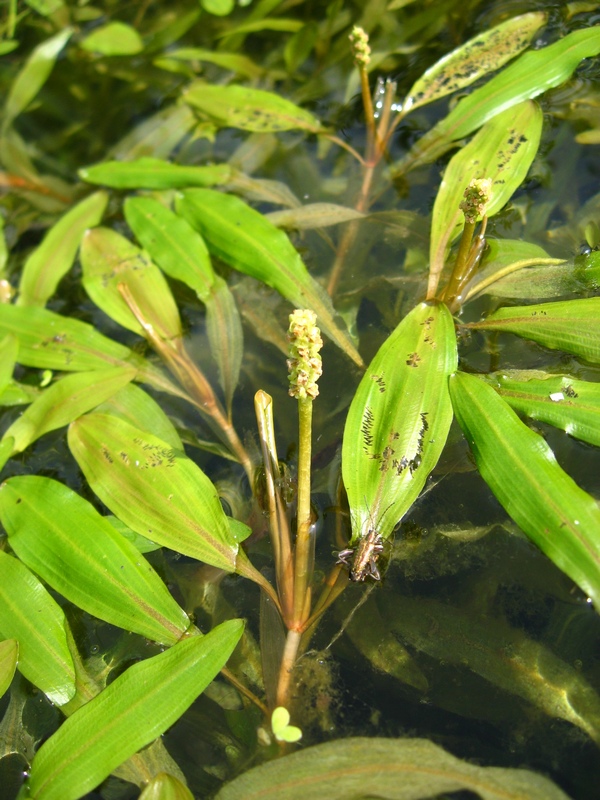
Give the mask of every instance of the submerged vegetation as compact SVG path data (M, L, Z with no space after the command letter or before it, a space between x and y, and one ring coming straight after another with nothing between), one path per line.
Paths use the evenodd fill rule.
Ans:
M587 152L597 144L600 31L595 3L578 2L539 11L514 5L446 2L329 3L217 0L134 3L9 2L2 27L4 106L1 122L0 403L4 409L0 445L0 684L4 698L0 758L13 797L76 799L97 788L102 797L141 797L363 796L426 798L465 789L485 797L584 798L596 784L600 726L598 611L600 607L600 510L596 500L600 427L600 231L595 167Z

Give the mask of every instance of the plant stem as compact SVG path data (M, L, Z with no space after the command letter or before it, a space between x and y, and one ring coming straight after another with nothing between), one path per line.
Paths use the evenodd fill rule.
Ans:
M277 690L277 706L289 707L289 694L292 672L298 653L302 636L299 631L289 630L287 635L286 642L282 659Z
M297 527L295 553L295 569L293 614L292 625L297 631L305 621L305 610L306 606L310 607L310 595L311 591L310 582L314 560L314 537L311 533L311 511L310 496L311 482L312 420L312 397L298 398L299 428L298 478L297 509Z
M458 288L463 279L476 226L476 222L465 221L464 229L463 230L455 263L450 279L442 295L443 300L448 304L452 302L456 296Z

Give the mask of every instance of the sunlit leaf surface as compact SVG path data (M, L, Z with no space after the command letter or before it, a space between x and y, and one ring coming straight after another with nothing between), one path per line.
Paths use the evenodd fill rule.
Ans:
M184 188L192 186L209 186L226 183L232 169L226 164L198 167L175 164L159 158L145 157L130 161L108 161L80 169L79 174L82 179L90 183L121 189L155 189Z
M0 698L6 693L12 681L16 669L18 654L18 642L14 639L6 639L0 643Z

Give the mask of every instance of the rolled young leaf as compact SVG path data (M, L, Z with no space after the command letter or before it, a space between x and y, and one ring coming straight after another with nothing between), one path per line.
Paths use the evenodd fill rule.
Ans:
M416 499L437 462L444 446L452 419L452 409L447 388L447 376L456 369L457 354L453 320L445 305L421 303L405 317L381 347L365 373L351 404L344 431L342 454L342 473L352 517L352 546L373 529L385 540Z
M596 608L600 610L600 509L594 499L584 491L562 470L544 439L525 425L492 387L473 376L458 372L450 378L449 385L455 413L472 450L480 472L505 510L535 544L592 599Z
M93 490L113 513L135 531L155 542L229 572L235 571L239 545L232 534L215 488L199 467L181 451L175 449L153 435L143 431L116 417L102 414L89 414L71 424L68 436L69 447Z
M180 717L223 667L240 639L244 627L242 620L231 620L223 623L203 637L194 636L180 642L165 652L130 667L103 691L68 718L57 732L46 741L35 755L29 774L29 795L36 800L77 800L105 779L117 766L163 733Z
M177 202L177 211L195 228L200 231L207 243L210 251L234 268L263 282L275 289L296 307L312 309L317 315L319 327L357 364L362 365L362 360L346 332L338 326L334 318L335 314L330 298L308 272L299 255L285 234L269 222L258 212L236 197L211 190L195 189L183 192Z
M0 550L0 638L13 638L19 642L19 671L45 694L54 704L63 705L73 698L76 690L73 660L67 642L66 627L67 623L63 611L35 575L17 559Z
M90 183L97 184L119 189L153 189L157 190L183 188L194 186L209 186L227 183L232 169L226 164L203 166L190 166L174 164L162 159L146 157L130 161L106 161L80 169L78 173L80 178Z
M600 297L588 298L526 306L504 307L493 313L480 322L468 324L464 327L480 330L502 331L519 335L549 348L563 350L574 354L594 363L600 362Z
M190 620L169 593L164 583L135 547L122 536L85 500L59 482L39 476L25 476L8 479L0 488L0 519L8 534L11 546L20 559L47 583L76 605L94 616L163 644L174 645L190 625Z

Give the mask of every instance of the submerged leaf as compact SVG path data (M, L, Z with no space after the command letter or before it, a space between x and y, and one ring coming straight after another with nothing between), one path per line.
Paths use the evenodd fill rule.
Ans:
M352 519L352 546L371 530L376 530L384 539L388 538L396 525L417 498L443 449L452 419L452 412L446 377L456 369L457 359L456 342L452 318L445 305L421 303L406 316L382 346L366 371L351 404L345 427L342 454L342 472Z
M106 161L79 170L80 178L90 183L97 184L119 189L153 189L157 190L183 188L193 186L209 186L226 183L229 179L231 171L229 165L224 164L209 166L187 166L171 163L165 160L151 157L144 157L131 161Z
M101 517L91 504L59 482L38 476L24 476L8 479L0 488L0 519L8 534L11 547L23 562L53 588L80 608L103 620L163 644L174 645L190 625L190 620L169 593L164 583L135 547L117 532L106 518Z
M600 610L600 509L594 499L580 488L560 467L545 440L523 423L492 387L475 377L458 372L450 378L449 385L455 413L472 450L480 472L505 510L535 544L593 600L596 608Z
M35 755L29 775L29 789L32 796L41 800L76 800L86 794L107 777L117 766L163 733L180 717L223 667L240 639L243 629L242 620L231 620L223 623L204 637L194 636L177 644L165 652L134 665L112 682L103 692L79 709L46 741Z
M7 639L0 642L0 698L6 693L12 681L16 668L18 656L18 642L14 639Z
M195 800L192 794L185 784L172 775L164 772L160 772L148 783L147 783L139 797L139 800Z
M469 789L487 800L568 800L567 796L547 778L524 769L485 768L459 760L428 740L410 739L362 738L355 737L320 744L252 768L223 787L214 800L265 800L274 796L281 800L304 800L308 797L325 797L329 800L346 800L375 794L379 800L418 800Z
M137 54L143 50L143 42L138 32L131 26L119 21L113 21L95 29L80 42L80 47L85 50L105 56L120 56Z
M335 313L329 297L308 272L300 257L286 235L269 222L258 212L236 197L211 190L196 189L183 192L177 204L177 209L204 237L211 252L240 271L265 283L278 291L296 307L312 309L316 313L319 327L351 358L360 366L363 362L347 334L336 324Z
M548 348L564 350L595 363L600 362L600 297L582 299L526 306L504 307L489 315L486 319L476 323L468 323L465 327L478 330L488 330L512 333L532 340Z
M230 417L233 396L239 379L244 347L243 333L240 315L233 295L224 279L217 275L206 300L206 320L207 332L211 353L218 366L219 372L219 381L225 395L226 404Z

